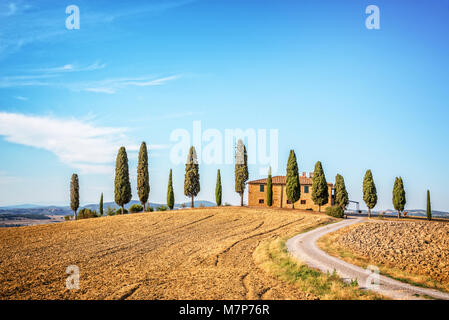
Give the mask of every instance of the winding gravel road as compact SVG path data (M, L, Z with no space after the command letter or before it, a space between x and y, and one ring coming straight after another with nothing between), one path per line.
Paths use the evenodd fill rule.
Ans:
M351 217L340 222L315 229L306 233L300 234L288 240L286 244L289 252L295 257L309 266L318 269L323 272L327 272L331 273L335 270L339 276L346 282L356 279L361 289L370 289L393 299L408 300L424 299L428 296L437 299L449 300L449 294L437 290L424 288L397 281L385 276L376 274L371 271L351 264L330 255L318 248L316 241L326 234L347 226L354 224L369 221L365 218L356 218Z

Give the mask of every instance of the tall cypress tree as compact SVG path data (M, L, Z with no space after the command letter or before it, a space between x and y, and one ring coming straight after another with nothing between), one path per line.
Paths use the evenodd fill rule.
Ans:
M400 177L395 179L395 181L393 191L393 203L394 207L398 212L398 218L402 217L401 216L401 213L404 209L406 202L406 197L402 178Z
M73 174L71 178L70 189L70 206L71 208L74 212L74 219L78 218L77 217L77 211L79 207L79 181L78 176L77 174Z
M371 217L371 209L375 207L377 203L377 192L375 184L373 178L371 170L367 170L364 178L363 185L363 199L366 204L368 208L368 217Z
M294 210L294 203L300 199L300 184L299 179L298 166L296 156L294 150L290 150L287 166L286 179L286 189L287 199L292 203L292 207Z
M324 172L320 161L318 161L315 166L315 167L312 179L312 199L315 204L319 206L319 212L321 212L321 206L327 204L329 197L328 187Z
M172 178L172 169L170 169L169 179L168 183L167 200L167 206L171 209L169 210L173 210L175 201L174 194Z
M344 178L339 174L338 173L336 177L335 190L335 201L338 206L340 206L344 211L349 203L349 199L347 190L346 190Z
M185 170L184 195L191 197L191 207L194 208L194 197L197 196L200 191L200 183L199 166L198 162L195 148L192 146L189 151L186 163Z
M431 203L430 196L430 192L431 191L427 190L427 209L426 207L427 219L430 221L432 218Z
M141 203L145 211L146 204L148 200L149 196L150 188L149 184L148 161L148 156L146 143L142 142L139 152L138 160L137 177L137 182L138 196Z
M241 206L243 206L243 198L246 185L246 181L247 181L249 177L247 159L247 152L246 148L241 139L239 139L237 143L236 149L235 160L235 191L240 195L241 199Z
M222 202L222 192L221 175L219 168L217 171L217 177L215 193L216 201L217 206L221 206Z
M103 216L104 211L103 206L103 193L101 193L100 201L99 206L99 210L100 216Z
M125 147L121 147L119 150L116 161L115 180L115 201L117 205L121 207L121 213L124 214L124 205L130 202L132 198L131 185L130 186L129 173L128 160L126 151Z
M267 187L266 196L267 206L271 207L272 205L273 196L272 183L271 166L269 168L267 182Z

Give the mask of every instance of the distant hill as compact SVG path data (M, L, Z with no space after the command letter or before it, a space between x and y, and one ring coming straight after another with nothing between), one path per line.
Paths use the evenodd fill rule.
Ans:
M427 215L426 210L420 209L412 209L410 210L404 210L406 211L408 215L415 216L425 216ZM392 209L387 209L389 210L373 211L372 212L373 215L379 215L381 214L397 216L397 211ZM443 217L448 218L449 216L449 212L438 211L436 210L432 210L432 216L437 217ZM368 211L366 210L362 210L363 215L368 213ZM355 210L348 210L346 211L355 213Z
M23 204L19 205L16 205L0 207L0 210L15 209L25 209L38 208L43 207L43 206L31 204Z
M10 206L4 207L0 207L0 215L5 215L9 214L16 215L71 215L74 213L69 206L41 206L29 204L24 205ZM216 204L209 201L199 200L195 202L195 207L199 207L202 205L208 207L215 206ZM80 208L87 208L93 210L99 210L99 204L88 204L83 206L80 206ZM115 209L119 209L119 206L113 202L108 202L104 203L105 211L107 207L111 207ZM124 207L127 209L134 204L140 204L140 202L136 200L133 200ZM156 208L160 206L166 204L154 203L150 203L150 207ZM177 203L179 204L175 204L175 209L179 209L181 207L181 203ZM190 202L185 202L186 207L190 207Z

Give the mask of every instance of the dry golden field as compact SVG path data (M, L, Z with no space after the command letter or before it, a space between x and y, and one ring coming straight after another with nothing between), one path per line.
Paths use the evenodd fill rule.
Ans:
M260 243L299 233L322 224L336 220L325 215L295 210L223 207L219 208L203 208L107 217L28 227L0 229L1 248L0 255L0 299L311 299L316 298L298 287L264 271L255 264L253 254ZM66 267L74 264L80 268L80 290L66 290L65 285L67 276Z
M392 277L412 284L435 288L445 291L449 291L449 223L431 221L391 220L389 221L373 221L344 228L325 236L318 241L319 246L326 251L351 263L365 267L369 264L377 265L381 272Z

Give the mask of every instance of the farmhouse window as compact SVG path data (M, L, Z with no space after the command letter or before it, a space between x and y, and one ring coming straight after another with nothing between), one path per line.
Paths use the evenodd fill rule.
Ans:
M309 193L309 186L304 186L304 193Z
M259 199L259 204L263 204L264 203L264 199Z
M306 204L306 200L301 200L301 204L304 204L302 205Z
M264 186L262 183L260 186L260 192L264 192Z

